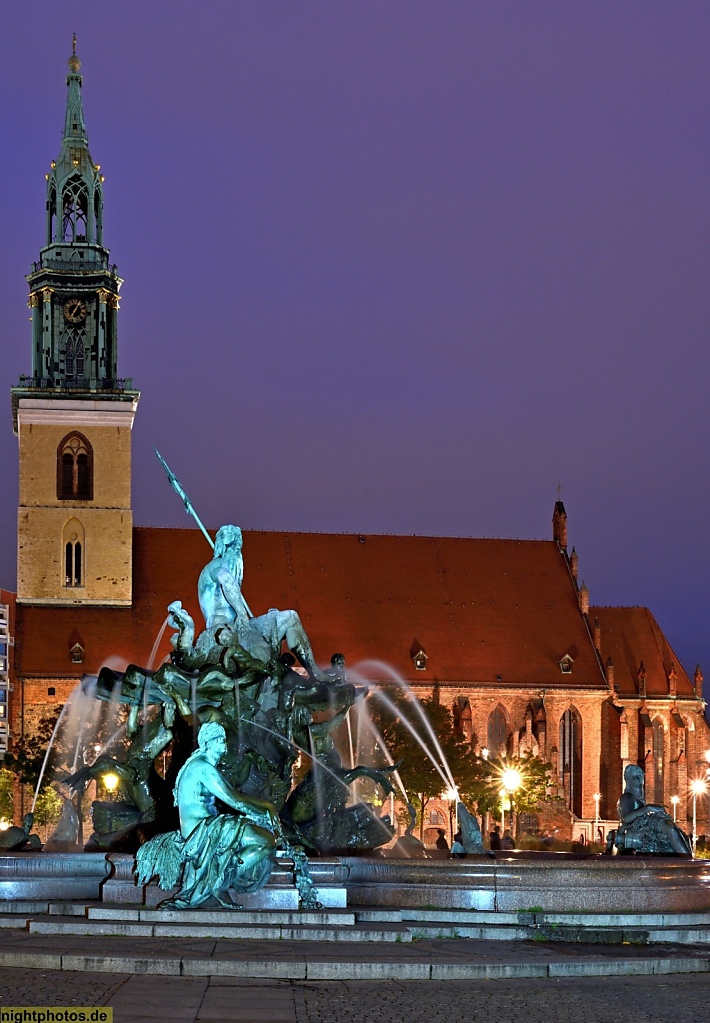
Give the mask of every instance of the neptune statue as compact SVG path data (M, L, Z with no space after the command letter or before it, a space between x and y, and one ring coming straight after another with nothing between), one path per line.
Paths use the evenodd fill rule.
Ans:
M198 598L205 621L207 637L214 639L223 631L228 631L232 643L238 644L253 657L269 662L278 656L284 640L311 677L325 683L329 680L318 668L307 636L296 612L273 609L258 617L253 616L242 594L241 585L243 580L242 533L238 526L224 525L217 532L213 558L201 572L198 583ZM177 606L171 606L173 625L190 630L190 618ZM220 646L227 646L227 640L220 639Z

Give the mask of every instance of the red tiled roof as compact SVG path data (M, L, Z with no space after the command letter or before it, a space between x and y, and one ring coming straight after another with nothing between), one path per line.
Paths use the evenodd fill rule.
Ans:
M454 538L261 532L244 533L245 595L256 615L274 607L299 611L319 662L326 664L333 652L343 652L350 667L365 659L383 660L404 677L417 682L486 683L525 683L542 687L559 685L605 686L565 560L555 542ZM198 530L141 528L134 529L134 605L133 609L21 606L22 675L75 674L96 671L108 657L146 664L170 602L179 598L202 626L196 595L197 578L210 553ZM69 637L76 628L84 641L86 658L81 667L70 664ZM411 656L414 646L423 648L428 658L426 672L415 671ZM557 662L568 651L574 658L572 675L563 675ZM159 647L159 660L168 652L168 631Z
M643 660L646 673L646 689L648 697L667 696L669 692L668 674L673 663L677 677L677 696L694 696L694 689L690 679L680 663L650 611L643 607L596 607L590 609L590 620L598 619L601 629L601 650L604 663L610 655L614 666L615 680L621 696L632 696L638 693L638 673L640 662Z

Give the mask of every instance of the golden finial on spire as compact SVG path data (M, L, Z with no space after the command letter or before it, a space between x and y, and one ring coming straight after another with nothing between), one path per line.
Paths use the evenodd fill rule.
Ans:
M77 73L81 67L81 63L76 54L76 33L73 33L72 50L72 54L68 61L69 68L73 73Z

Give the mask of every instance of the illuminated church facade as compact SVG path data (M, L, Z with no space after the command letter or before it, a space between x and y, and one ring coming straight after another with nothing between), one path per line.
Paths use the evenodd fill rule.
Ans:
M674 807L681 826L690 819L690 781L705 777L710 739L699 667L691 677L684 670L650 611L642 607L594 607L580 578L577 551L568 549L566 510L560 500L555 504L550 539L539 541L462 538L258 532L244 533L245 595L257 615L273 606L297 609L321 663L339 650L350 665L386 682L393 671L420 693L450 706L456 726L476 750L511 756L531 753L551 762L565 836L594 835L597 820L613 820L625 765L638 762L645 768L647 800ZM69 62L67 109L61 150L47 175L45 243L28 277L32 323L32 371L12 391L13 420L19 448L17 594L0 591L0 746L34 730L41 718L61 705L84 674L96 674L105 661L146 663L171 601L179 598L199 622L195 583L210 551L198 530L134 527L131 506L131 432L140 397L130 380L118 377L119 276L103 240L103 177L90 155L82 107L80 64L74 52ZM706 799L698 812L698 831L710 831ZM438 826L441 809L433 802L427 825ZM158 660L170 653L167 634L158 649Z

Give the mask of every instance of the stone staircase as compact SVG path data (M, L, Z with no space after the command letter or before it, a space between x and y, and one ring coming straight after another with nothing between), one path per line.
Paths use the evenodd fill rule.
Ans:
M316 911L284 909L234 909L159 910L145 905L110 904L103 902L57 902L32 900L11 902L0 907L0 928L22 929L33 935L203 939L402 943L425 940L466 938L482 941L557 941L605 944L660 944L710 945L710 912L664 914L654 913L551 913L532 910L518 913L464 910L358 907L348 909L328 908Z

